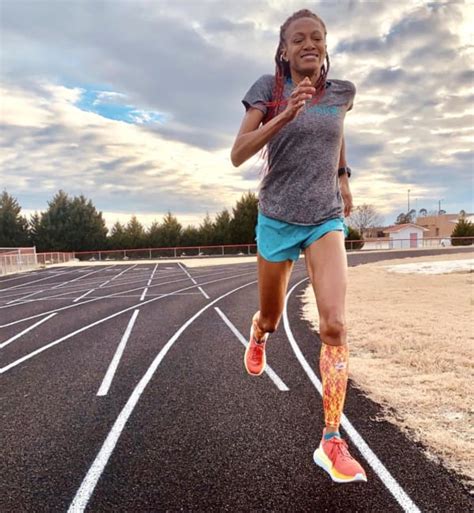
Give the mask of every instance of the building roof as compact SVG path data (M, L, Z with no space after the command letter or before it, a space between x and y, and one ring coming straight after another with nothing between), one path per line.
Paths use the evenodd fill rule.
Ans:
M464 219L469 222L474 223L474 215L471 215L467 214ZM459 222L460 217L457 219L450 220L451 223L457 224L458 220Z
M417 228L424 231L428 231L430 230L422 226L412 223L405 223L407 224L403 224L395 225L387 228L382 232L385 233L396 233L401 231L406 228L411 227Z

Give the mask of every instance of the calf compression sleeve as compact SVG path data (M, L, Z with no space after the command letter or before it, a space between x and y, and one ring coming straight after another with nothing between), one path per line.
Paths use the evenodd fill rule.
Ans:
M348 345L334 346L322 343L320 357L320 369L323 387L323 402L325 421L326 425L337 430L339 426L345 399L348 377L348 360L349 354Z

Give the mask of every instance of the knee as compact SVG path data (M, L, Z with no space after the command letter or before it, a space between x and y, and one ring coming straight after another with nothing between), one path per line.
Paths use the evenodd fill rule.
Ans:
M327 316L329 317L320 320L320 335L323 342L332 345L344 345L347 332L345 320L339 316Z

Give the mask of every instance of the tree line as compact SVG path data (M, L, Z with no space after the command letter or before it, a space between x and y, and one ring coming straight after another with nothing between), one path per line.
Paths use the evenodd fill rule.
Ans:
M156 221L147 229L139 221L136 216L132 216L128 223L117 222L108 231L102 212L98 211L91 201L82 195L72 197L60 189L48 203L48 208L42 212L35 212L28 220L21 212L19 201L4 190L0 198L0 247L36 246L37 251L81 251L115 249L129 249L155 247L196 246L230 244L254 244L258 207L258 200L256 195L250 191L242 195L230 212L225 208L212 219L208 213L198 227L191 225L184 227L170 211L164 216L161 222Z
M200 246L230 244L254 244L258 209L258 197L250 191L242 195L231 211L224 209L212 219L207 213L198 228L191 225L184 227L170 211L164 216L161 222L154 221L148 229L140 223L136 216L132 216L127 223L116 222L108 231L102 212L98 211L91 201L82 195L71 197L60 189L48 203L48 208L42 212L36 212L28 219L21 214L21 207L16 199L5 190L0 197L0 247L36 246L37 251L84 251L114 249L130 249L187 246ZM373 205L363 204L356 207L348 220L349 230L347 241L362 240L364 232L369 228L381 227L384 219ZM460 221L451 236L474 236L474 225L463 219L467 213L460 211ZM417 214L413 208L410 212L398 214L395 224L414 222ZM418 215L423 216L436 214L421 208ZM384 236L381 230L379 236Z

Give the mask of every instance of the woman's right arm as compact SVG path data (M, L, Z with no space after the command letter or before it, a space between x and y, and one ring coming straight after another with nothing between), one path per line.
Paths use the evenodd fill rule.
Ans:
M231 160L233 165L237 167L253 156L264 147L267 143L281 128L294 119L303 108L306 100L310 98L315 91L309 79L305 79L293 92L289 99L286 109L264 125L260 126L265 114L259 109L252 107L248 109L244 117L239 131L231 151Z

